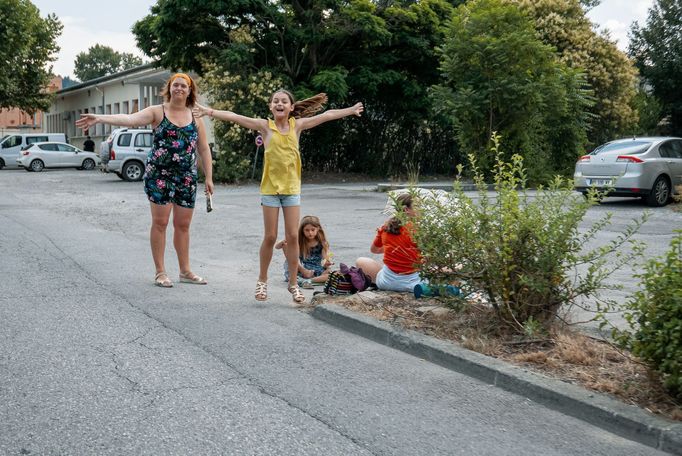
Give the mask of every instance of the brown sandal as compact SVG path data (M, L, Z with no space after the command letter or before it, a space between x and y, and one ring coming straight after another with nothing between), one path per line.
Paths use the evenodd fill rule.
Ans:
M298 286L296 285L291 285L288 287L288 291L292 294L293 301L298 304L305 302L305 297Z
M257 281L257 283L255 293L255 299L258 301L263 301L267 300L267 283L265 282Z
M156 274L154 284L159 287L168 288L174 287L172 282L165 271L163 271ZM165 276L164 280L161 278Z

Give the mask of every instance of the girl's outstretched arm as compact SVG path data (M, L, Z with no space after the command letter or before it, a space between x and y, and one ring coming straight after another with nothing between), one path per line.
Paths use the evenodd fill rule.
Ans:
M262 133L267 130L267 120L263 119L252 118L236 114L230 111L216 110L196 103L192 111L195 117L198 118L205 116L224 121L235 123L245 128L259 131Z
M299 130L300 131L313 128L323 123L334 120L340 119L347 116L354 115L359 117L364 109L363 104L360 101L353 106L343 109L327 110L321 114L310 117L297 119L296 125Z

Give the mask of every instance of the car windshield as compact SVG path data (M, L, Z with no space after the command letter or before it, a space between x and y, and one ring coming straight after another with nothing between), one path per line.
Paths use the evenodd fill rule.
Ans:
M642 154L648 150L652 143L649 141L642 141L632 140L632 141L612 143L605 144L595 149L592 153L594 155L605 153L614 152L631 155L636 154Z

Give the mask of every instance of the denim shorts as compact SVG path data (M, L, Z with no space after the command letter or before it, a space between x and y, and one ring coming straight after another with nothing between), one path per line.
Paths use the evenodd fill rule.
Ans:
M415 286L421 282L421 280L418 272L407 274L398 274L392 271L386 266L386 265L385 264L377 274L375 282L377 286L380 290L403 292L412 292Z
M261 205L269 207L283 207L300 206L301 202L300 194L293 195L261 195Z

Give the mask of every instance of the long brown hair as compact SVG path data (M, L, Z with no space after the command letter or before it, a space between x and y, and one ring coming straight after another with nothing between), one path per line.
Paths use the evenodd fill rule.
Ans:
M307 258L311 254L307 244L307 238L305 237L304 230L305 226L311 225L317 228L318 230L316 238L315 238L322 247L322 258L327 258L329 247L325 232L321 225L319 218L315 216L307 215L302 218L300 222L298 234L299 250L300 254L303 258Z
M292 117L297 118L310 117L323 109L328 100L326 93L320 93L309 98L296 102L295 98L291 92L285 89L277 89L270 97L268 104L272 102L275 94L280 93L286 94L294 108L290 115Z
M186 107L193 107L198 97L199 91L195 81L188 75L184 73L175 73L167 80L161 92L161 94L166 102L170 102L171 96L171 92L170 88L173 80L179 77L183 79L188 82L189 89L189 93L186 102Z
M394 202L396 208L396 212L402 212L406 209L411 209L413 201L412 199L412 195L408 193L403 193L396 198ZM392 234L399 235L402 226L402 222L399 217L393 215L385 224L385 231Z

